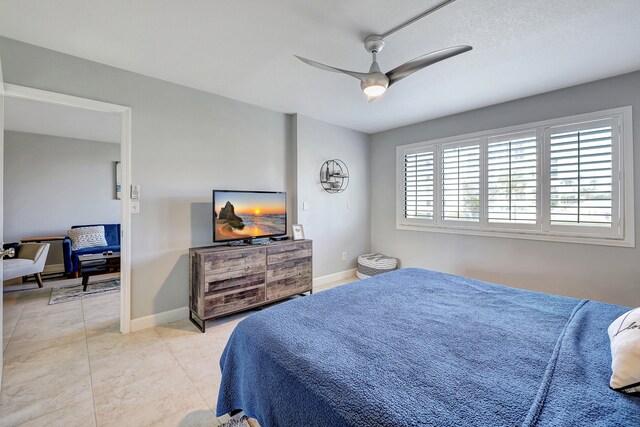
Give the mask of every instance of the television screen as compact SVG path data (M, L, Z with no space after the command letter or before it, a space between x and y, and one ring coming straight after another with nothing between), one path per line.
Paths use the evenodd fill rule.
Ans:
M286 192L265 192L231 191L213 190L213 233L215 242L248 239L259 237L286 235Z

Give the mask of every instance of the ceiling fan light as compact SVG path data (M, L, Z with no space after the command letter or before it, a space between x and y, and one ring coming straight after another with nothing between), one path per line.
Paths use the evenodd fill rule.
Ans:
M381 95L386 91L386 87L382 85L373 84L362 89L367 96L374 97L376 97Z

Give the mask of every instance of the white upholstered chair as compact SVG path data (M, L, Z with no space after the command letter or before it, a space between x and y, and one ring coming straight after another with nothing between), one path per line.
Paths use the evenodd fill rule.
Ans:
M49 247L49 243L23 243L18 246L17 252L17 256L14 258L5 259L3 263L4 280L8 280L20 277L34 275L39 287L42 288L43 284L41 274L44 269Z

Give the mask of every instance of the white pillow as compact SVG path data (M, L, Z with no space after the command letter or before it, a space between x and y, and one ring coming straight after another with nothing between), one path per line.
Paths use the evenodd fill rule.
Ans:
M104 226L100 225L101 226L82 227L70 229L68 234L72 242L72 250L75 251L81 249L107 246L107 242L105 236Z
M626 393L636 394L640 393L640 308L636 308L625 313L616 319L608 328L608 333L611 343L612 365L612 374L610 382L610 386L612 389Z

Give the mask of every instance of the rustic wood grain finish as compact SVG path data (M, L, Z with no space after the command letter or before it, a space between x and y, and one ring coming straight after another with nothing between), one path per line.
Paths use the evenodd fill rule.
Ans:
M230 271L243 270L248 270L257 266L264 266L265 249L261 249L257 250L250 250L230 251L228 255L224 253L216 253L204 255L204 268L208 275L222 273Z
M222 296L214 296L205 300L205 318L209 318L231 312L234 312L265 301L265 286L259 286L240 291L221 295Z
M285 252L295 252L306 249L312 249L312 242L308 240L302 241L291 241L284 245L276 245L267 247L267 254L279 254Z
M202 298L200 291L200 286L198 285L199 269L199 264L196 260L196 254L192 251L190 251L190 275L189 279L190 283L189 289L190 307L191 311L196 312L200 317L204 314L198 312L198 307L200 306L200 302Z
M205 298L216 294L259 285L265 285L265 277L264 272L260 272L260 273L248 275L240 275L242 276L227 279L208 282L205 292Z
M311 257L307 258L302 258L270 265L268 266L267 273L267 282L283 279L311 274L312 262Z
M288 251L275 254L271 254L267 253L267 264L273 264L285 261L301 258L308 258L312 256L312 252L311 247L307 249L301 249L297 251Z
M312 290L312 241L278 241L266 246L250 247L240 247L220 246L190 249L190 309L202 322L198 326L204 333L204 320L226 315L268 303Z
M262 264L248 267L241 269L223 272L215 274L210 274L206 269L204 275L205 279L205 283L208 283L214 281L224 280L236 278L260 273L264 273L266 267L264 261Z
M268 301L281 299L285 297L306 292L311 290L311 275L309 274L294 277L268 282L266 288L266 297Z

